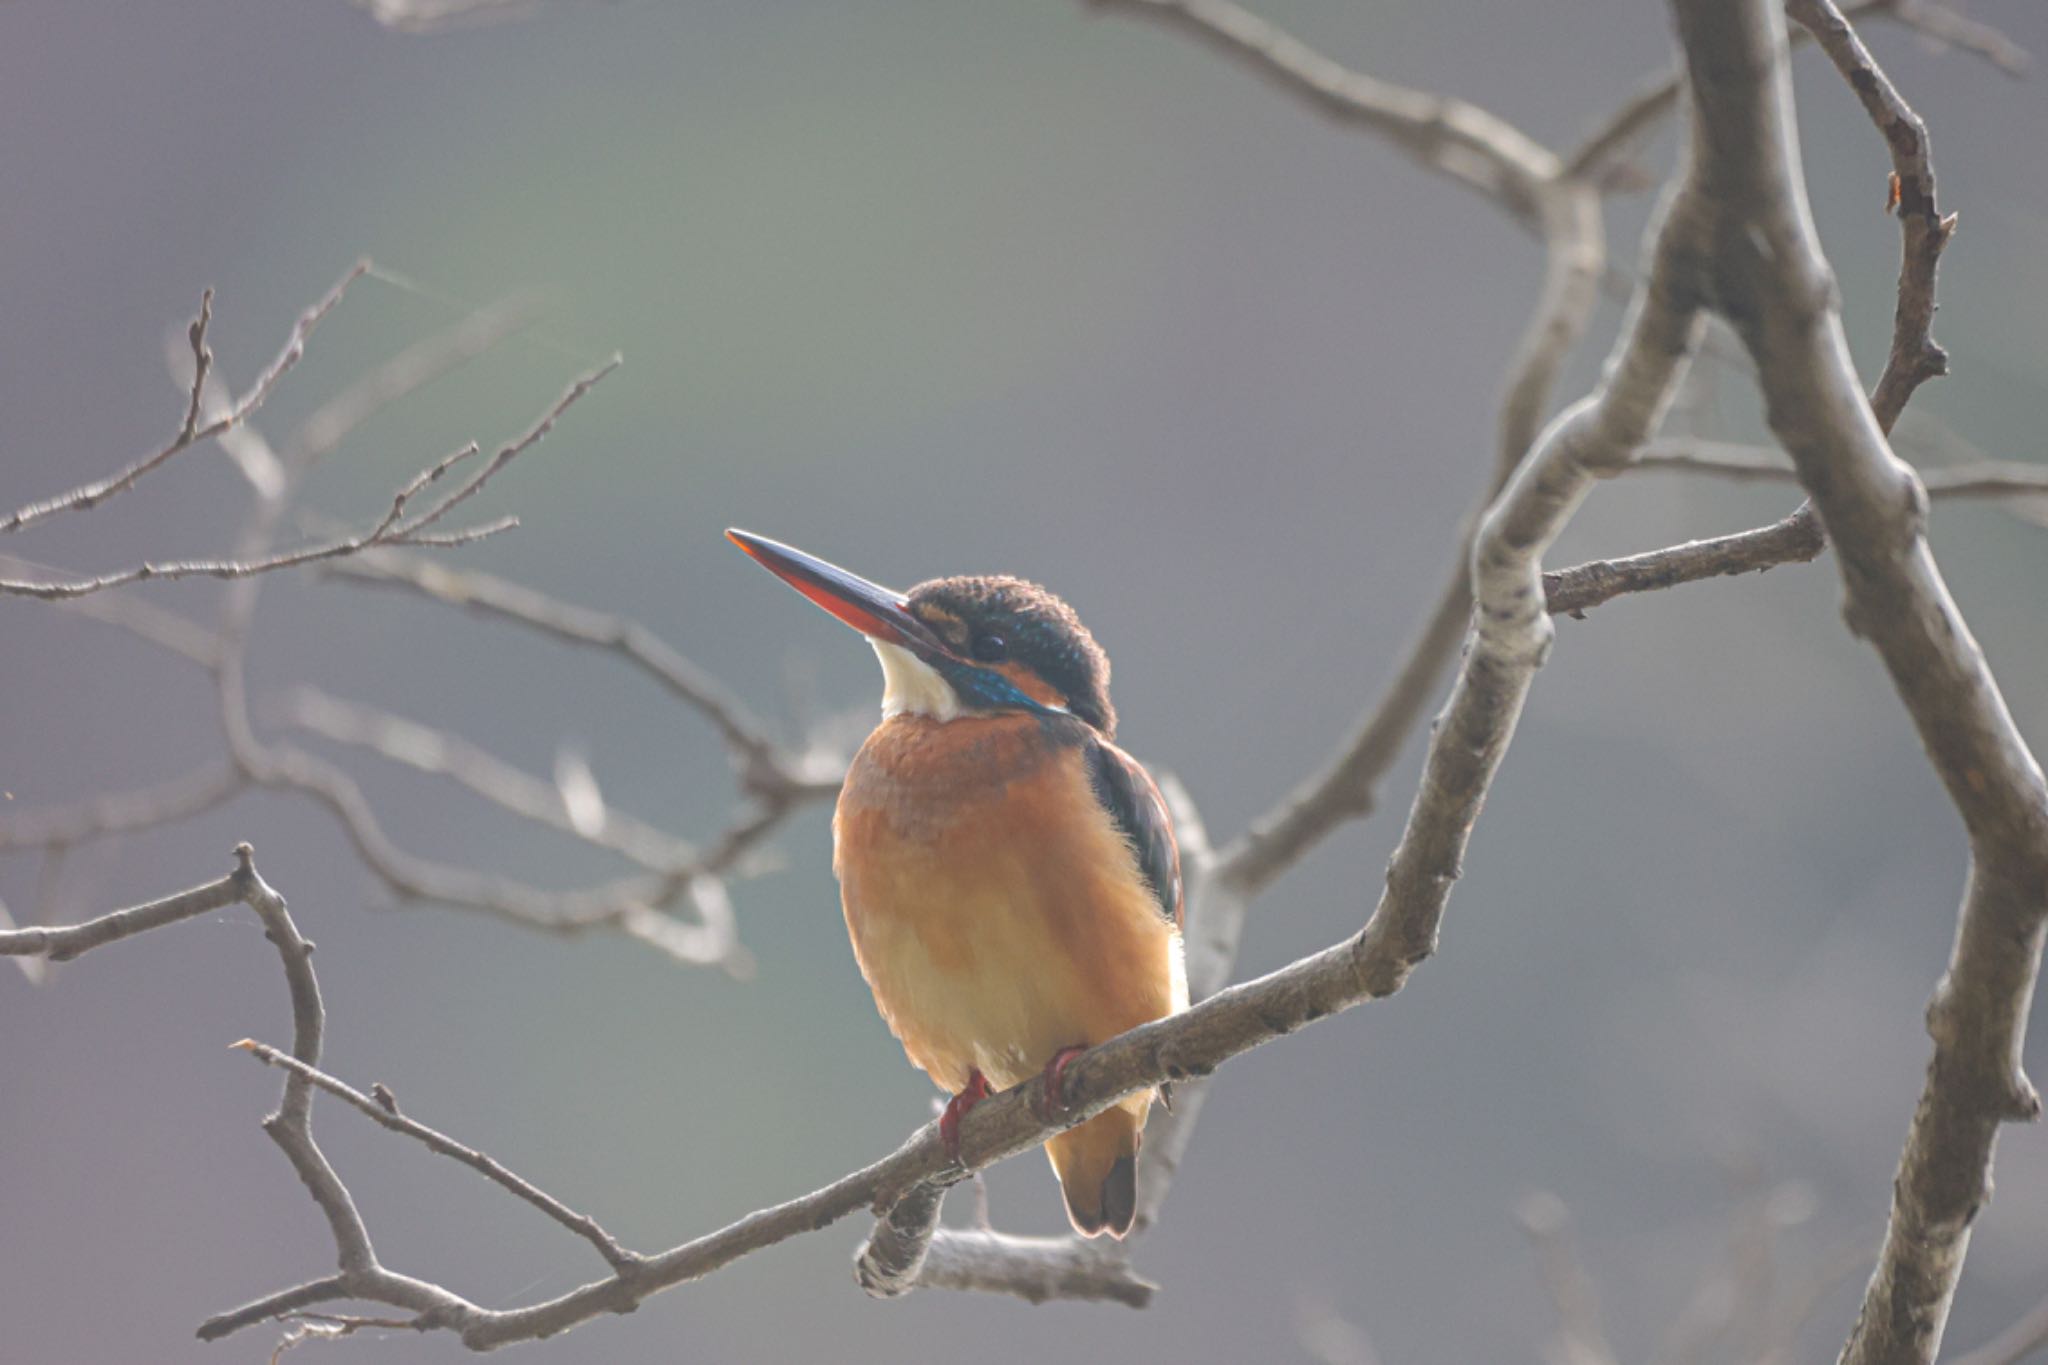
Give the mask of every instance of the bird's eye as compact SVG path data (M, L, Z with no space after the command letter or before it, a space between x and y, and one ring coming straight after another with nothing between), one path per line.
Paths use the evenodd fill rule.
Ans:
M983 634L976 637L972 644L972 654L976 660L989 663L998 662L1006 658L1008 653L1008 644L1002 636L994 634Z

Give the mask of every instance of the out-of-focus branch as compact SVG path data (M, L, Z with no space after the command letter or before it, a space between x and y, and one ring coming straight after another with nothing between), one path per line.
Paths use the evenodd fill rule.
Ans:
M512 813L619 854L655 872L695 867L699 855L688 843L599 801L596 812L581 816L572 811L560 785L541 780L469 742L411 720L340 699L307 685L291 690L282 700L278 712L285 723L338 743L369 748L389 760L422 772L448 777L481 798Z
M1616 1358L1606 1336L1591 1278L1571 1241L1568 1210L1558 1197L1548 1192L1539 1192L1524 1198L1516 1217L1534 1247L1545 1288L1551 1299L1557 1321L1556 1335L1545 1354L1552 1365L1615 1365Z
M1932 363L1920 302L1931 312L1933 265L1948 234L1930 199L1913 210L1927 222L1917 236L1909 223L1906 272L1924 272L1928 288L1902 284L1897 327L1922 333L1894 341L1900 379L1868 400L1860 391L1836 310L1832 276L1817 242L1797 172L1782 15L1764 1L1673 0L1703 129L1693 141L1708 162L1721 217L1713 302L1736 326L1756 360L1770 427L1798 470L1837 546L1851 630L1875 645L1968 832L1972 862L1952 958L1927 1015L1936 1050L1902 1156L1883 1250L1843 1356L1845 1365L1934 1360L1967 1246L1969 1225L1987 1198L1993 1145L2002 1122L2037 1115L2040 1101L2019 1067L2020 1031L2030 1006L2048 917L2048 789L1934 563L1924 537L1925 496L1911 470L1890 453L1881 428ZM1887 87L1858 49L1850 66L1857 89ZM1840 16L1813 0L1824 38ZM1925 155L1923 137L1894 153Z
M1473 602L1469 559L1480 512L1493 502L1538 435L1562 368L1572 353L1595 304L1605 251L1598 201L1589 187L1570 181L1549 182L1541 192L1546 226L1546 273L1541 297L1512 363L1502 407L1493 470L1477 507L1458 537L1453 562L1427 623L1406 651L1392 681L1363 717L1329 766L1305 782L1217 857L1216 877L1242 895L1255 895L1338 825L1371 813L1379 784L1435 693L1437 680L1464 638Z
M203 294L201 309L187 333L195 366L185 416L178 435L165 447L107 478L21 508L0 521L0 534L26 528L61 512L93 508L133 486L140 479L191 446L222 436L242 423L262 405L283 375L301 359L309 334L340 301L350 284L367 272L371 263L362 259L317 302L301 314L281 351L242 398L218 417L202 422L203 399L214 362L207 340L213 294L210 289Z
M1950 1365L2014 1365L2048 1344L2048 1300L2044 1300L1985 1345L1955 1358Z
M1703 441L1661 443L1643 456L1641 468L1701 474L1737 482L1760 482L1797 485L1798 473L1779 452L1762 448ZM2048 497L2048 464L1991 460L1959 465L1922 469L1916 471L1931 500Z
M707 718L742 761L742 782L752 794L801 802L823 799L837 792L844 756L821 753L786 754L758 718L720 683L642 624L614 614L567 604L531 588L482 572L453 570L417 556L380 552L329 566L327 572L353 582L395 587L486 617L509 622L568 643L615 652Z
M545 5L545 0L349 0L353 6L364 11L379 25L392 31L413 35L431 34L528 18L538 14Z
M217 761L200 766L183 775L149 787L101 795L70 804L10 813L0 824L0 849L51 848L182 820L225 803L248 786L246 779L227 763Z
M1542 219L1541 188L1558 177L1559 163L1554 154L1499 117L1464 100L1411 89L1346 68L1257 15L1228 0L1088 0L1095 7L1116 10L1186 32L1338 121L1367 127L1423 165L1482 192L1533 227Z
M161 607L138 595L117 593L94 594L63 604L73 613L119 628L138 638L210 670L217 657L217 640L213 634L188 617ZM18 571L27 565L13 556L0 556L0 563L12 564Z

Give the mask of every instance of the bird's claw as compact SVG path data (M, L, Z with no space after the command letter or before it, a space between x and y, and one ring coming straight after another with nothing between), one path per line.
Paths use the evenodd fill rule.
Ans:
M1069 1063L1087 1050L1085 1046L1070 1046L1057 1051L1044 1068L1041 1107L1043 1117L1049 1120L1058 1120L1067 1116L1069 1107L1064 1094L1063 1073Z
M966 1086L949 1099L939 1119L939 1132L946 1155L957 1165L961 1162L961 1145L960 1125L962 1120L973 1107L991 1094L988 1082L979 1069L971 1070Z

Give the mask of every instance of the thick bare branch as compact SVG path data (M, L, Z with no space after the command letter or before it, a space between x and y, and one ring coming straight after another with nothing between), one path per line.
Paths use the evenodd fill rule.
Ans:
M1933 0L1857 0L1841 7L1845 16L1885 18L1979 57L2009 76L2026 75L2033 64L2026 51L1999 31ZM1603 182L1622 158L1678 108L1682 78L1675 70L1649 83L1618 108L1566 158L1567 173ZM1800 29L1792 34L1795 42L1804 41L1811 35Z
M1951 961L1928 1014L1936 1051L1902 1157L1884 1248L1842 1359L1849 1365L1934 1359L1967 1246L1969 1224L1986 1199L1994 1139L2002 1122L2038 1114L2039 1100L2018 1066L2021 1028L2031 1002L2048 914L2048 789L1936 567L1924 538L1925 496L1911 470L1889 452L1874 405L1860 391L1836 310L1832 277L1815 236L1797 170L1782 17L1762 0L1730 6L1698 0L1674 0L1692 84L1702 108L1695 145L1706 158L1721 212L1714 302L1736 325L1756 360L1769 422L1830 529L1843 571L1849 627L1876 647L1969 834L1972 864ZM1938 219L1906 266L1930 272L1946 235Z

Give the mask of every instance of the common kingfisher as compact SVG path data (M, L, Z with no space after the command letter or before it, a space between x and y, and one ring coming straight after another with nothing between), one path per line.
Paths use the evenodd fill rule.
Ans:
M957 1160L960 1119L985 1096L1043 1073L1046 1103L1055 1116L1065 1108L1061 1071L1079 1051L1188 1006L1181 934L1183 900L1177 845L1160 791L1141 765L1116 746L1107 656L1065 601L1032 582L1003 576L937 578L899 594L774 540L731 529L728 538L790 586L867 637L883 668L882 720L853 758L834 813L834 864L854 953L883 1018L913 1063L951 1095L940 1121L941 1140ZM1045 1143L1073 1227L1084 1236L1126 1236L1135 1220L1137 1157L1154 1092L1141 1092Z

